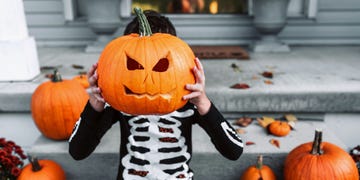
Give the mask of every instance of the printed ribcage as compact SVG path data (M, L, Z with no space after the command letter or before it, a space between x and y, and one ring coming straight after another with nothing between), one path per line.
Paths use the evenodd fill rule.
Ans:
M185 138L181 136L181 132L179 128L181 123L178 119L184 118L193 115L193 110L189 110L184 112L174 112L170 114L162 116L155 116L151 115L147 116L137 116L129 120L130 130L131 135L129 137L127 147L129 154L125 156L122 160L125 169L123 174L125 179L166 179L187 178L189 169L186 163L190 158L190 154L187 152L188 148L185 143Z

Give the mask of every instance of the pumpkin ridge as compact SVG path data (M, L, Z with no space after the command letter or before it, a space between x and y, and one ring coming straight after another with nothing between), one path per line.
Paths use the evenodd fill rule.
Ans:
M175 49L184 53L173 53L169 50L169 53L168 53L172 60L171 62L173 67L181 68L180 70L176 69L176 71L187 71L187 69L190 69L192 76L193 79L192 82L195 83L195 78L192 73L190 64L193 64L194 67L194 59L190 60L192 61L187 61L188 56L188 52L189 52L193 53L191 49L185 50L182 47L178 46L173 46L172 44L170 48L169 45L169 39L167 38L158 38L158 43L167 49L172 49L171 50ZM176 100L182 101L182 105L181 107L185 105L186 103L187 102L182 99L182 96L187 94L191 92L185 89L185 85L189 82L189 77L179 77L175 75L175 71L171 71L174 75L171 76L175 79L172 81L179 82L176 84L180 84L184 86L182 87L181 87L183 92L188 92L185 94L181 94L178 90L174 96L175 97L180 97ZM188 46L188 45L178 38L167 34L171 39L175 39L177 42L182 43L183 46ZM176 110L175 106L174 104L171 108L174 110ZM173 60L176 59L177 61ZM178 49L181 48L181 50Z

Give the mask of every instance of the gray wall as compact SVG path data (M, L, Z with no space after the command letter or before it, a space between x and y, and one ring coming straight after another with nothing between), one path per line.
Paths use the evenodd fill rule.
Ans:
M314 19L309 19L305 17L291 17L286 28L282 31L280 35L283 40L291 45L302 44L360 44L360 0L319 0L317 17ZM84 45L95 39L95 34L87 26L85 18L70 22L65 21L63 14L63 7L62 0L24 0L26 15L30 34L35 37L39 46L63 46ZM251 43L257 36L256 30L252 26L252 18L247 16L225 15L211 16L211 17L204 15L200 16L188 15L180 17L171 15L170 18L175 25L178 31L178 35L190 44L239 44L243 45ZM129 19L124 19L118 30L117 35L121 35L124 26Z

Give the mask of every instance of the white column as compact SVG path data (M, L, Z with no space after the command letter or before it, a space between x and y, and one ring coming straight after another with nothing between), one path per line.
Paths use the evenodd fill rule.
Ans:
M26 22L23 1L21 0L0 0L0 81L26 81L32 79L40 73L36 45L34 38L29 36Z

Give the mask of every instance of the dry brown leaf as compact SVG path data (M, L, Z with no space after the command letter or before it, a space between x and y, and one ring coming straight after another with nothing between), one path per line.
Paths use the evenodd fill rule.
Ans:
M258 80L260 78L256 75L253 75L251 79L254 80Z
M265 128L271 123L275 121L275 119L271 117L265 116L261 117L263 118L257 118L257 121L261 127L262 126L264 128Z
M239 134L245 134L247 132L243 129L241 128L237 128L239 129L236 129L236 132Z
M231 68L232 68L234 72L242 72L242 71L238 65L234 63L231 64Z
M262 74L263 77L268 78L273 78L273 72L268 71L264 71Z
M238 89L247 89L251 87L247 84L245 83L238 83L233 85L232 84L231 88Z
M253 120L252 118L244 116L245 117L242 117L238 119L234 122L234 124L242 127L245 127L251 124Z
M271 85L274 84L273 81L269 80L264 80L264 83L267 84Z
M277 147L278 148L280 148L280 141L276 139L270 139L269 143L270 141L270 145L271 144Z
M290 122L293 121L294 121L294 122L298 120L296 116L293 114L285 114L284 116L286 120Z
M84 66L76 64L72 64L72 68L77 69L84 69Z
M51 79L55 76L53 74L45 74L45 78Z
M251 145L255 145L255 142L249 141L248 141L244 144L247 146Z
M286 120L287 120L289 125L290 125L291 129L295 129L295 125L298 120L297 117L293 114L285 114L284 116Z

